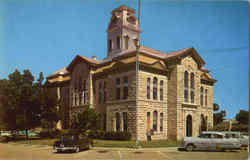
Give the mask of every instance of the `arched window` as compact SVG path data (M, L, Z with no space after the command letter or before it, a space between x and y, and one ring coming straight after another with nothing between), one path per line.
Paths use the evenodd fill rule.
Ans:
M82 103L86 104L86 93L87 95L86 86L86 80L84 80L83 83L83 100L84 102Z
M154 111L153 114L153 130L156 131L157 131L157 124L158 118L157 111Z
M151 126L150 119L150 112L147 112L147 123L146 121L147 125L147 132L149 132L151 128L150 124Z
M184 76L184 101L187 102L188 102L188 73L189 72L185 71Z
M124 77L123 78L123 99L127 99L128 97L128 77L126 76Z
M163 101L163 80L161 80L160 83L160 100Z
M116 131L120 131L120 115L117 111L116 116Z
M191 103L194 103L194 99L195 95L194 92L195 86L194 88L195 84L194 73L191 73L190 84L190 91Z
M203 98L204 90L202 86L200 89L200 105L203 106Z
M127 112L123 112L123 129L124 131L128 131L128 119Z
M205 89L205 106L207 106L208 102L208 89Z
M104 100L103 98L104 104L106 101L107 93L106 82L104 82L103 92L104 96Z
M102 100L102 84L103 83L99 82L99 86L98 93L99 93L98 96L99 100L98 98L98 103L101 104Z
M163 131L163 113L160 113L160 131Z
M125 36L125 49L128 49L129 47L129 36Z
M153 82L153 99L156 100L157 100L157 85L158 81L156 77L154 77Z
M108 51L112 51L113 45L112 44L112 40L110 38L108 41Z
M116 78L116 99L119 100L120 98L120 78Z
M147 78L147 99L150 99L150 87L151 79L149 78Z
M117 36L116 40L117 44L117 49L120 49L121 48L120 37L121 36Z

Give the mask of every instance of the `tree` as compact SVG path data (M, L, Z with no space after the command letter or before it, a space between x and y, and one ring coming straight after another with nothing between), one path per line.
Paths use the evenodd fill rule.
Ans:
M45 87L44 86L42 90L41 112L41 126L46 129L50 132L55 128L56 124L56 122L60 119L59 112L57 108L58 104L59 106L59 101L57 98L55 93L53 93L53 90L51 90Z
M214 103L213 106L213 110L214 112L219 110L219 105L216 103Z
M223 122L224 118L226 115L226 111L224 110L219 111L221 112L214 113L214 125L216 125L222 122Z
M244 110L240 110L240 112L236 114L235 120L236 118L237 122L238 120L240 124L248 124L249 120L249 112Z
M73 117L71 124L71 128L79 133L85 133L92 130L96 130L99 129L100 125L100 115L95 111L96 110L89 107L85 107L83 111L75 115L75 117Z

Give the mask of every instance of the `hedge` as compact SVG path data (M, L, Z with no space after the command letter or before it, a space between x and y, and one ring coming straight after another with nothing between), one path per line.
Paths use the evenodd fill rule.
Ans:
M90 131L88 136L91 138L95 139L110 140L131 140L132 135L131 134L130 132L122 131L116 131L118 132L111 131L107 132L99 130L95 131Z

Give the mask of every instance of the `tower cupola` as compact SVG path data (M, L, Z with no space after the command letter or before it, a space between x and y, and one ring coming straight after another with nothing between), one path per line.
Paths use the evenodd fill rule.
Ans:
M112 16L109 23L107 31L107 58L111 58L115 55L129 49L135 49L136 47L134 43L134 39L138 39L139 41L140 35L140 31L137 18L136 17L136 11L133 9L126 6L120 6L120 7L113 10L112 12Z

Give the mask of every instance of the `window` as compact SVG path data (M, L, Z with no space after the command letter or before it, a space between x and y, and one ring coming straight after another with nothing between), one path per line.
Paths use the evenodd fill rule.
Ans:
M195 87L193 86L195 86L194 73L191 73L191 78L190 83L191 81L190 86L190 91L191 103L194 103L194 91Z
M120 78L117 78L116 81L116 99L119 100L120 98Z
M116 131L120 131L120 115L117 111L116 116Z
M103 130L106 131L106 114L107 113L103 114Z
M106 100L107 94L106 96L107 93L106 82L104 82L103 95L104 93L104 99L103 100L105 104Z
M160 113L160 130L162 133L163 129L163 113Z
M150 82L151 84L150 80L151 82L150 78L147 78L147 99L150 99Z
M185 71L184 76L184 101L187 102L188 102L188 73L189 72Z
M153 99L156 100L157 100L157 85L158 81L156 77L154 77L153 82Z
M153 130L156 131L157 131L157 124L158 116L157 118L158 114L157 116L157 111L154 111L153 114Z
M82 103L86 104L86 92L87 94L86 89L86 80L84 80L83 83L83 100L84 102Z
M121 48L120 37L121 36L117 36L116 43L117 41L117 49L120 49Z
M125 49L128 49L129 47L129 37L127 36L125 36Z
M223 137L223 135L217 134L212 134L211 136L212 138L216 138L217 140L217 138L222 139Z
M208 102L208 91L209 90L205 89L205 106L207 106Z
M160 100L163 101L163 80L161 80L160 83Z
M101 104L102 100L102 83L100 82L99 81L99 85L98 94L99 92L98 97L98 103Z
M128 121L127 112L123 112L123 129L124 131L128 131Z
M128 78L126 75L123 79L123 99L127 99L128 97Z
M108 51L112 51L112 40L110 40L112 39L108 40Z
M200 105L203 106L203 96L204 92L203 94L204 90L202 86L200 89Z
M146 121L147 125L147 132L150 131L151 128L150 123L151 125L150 120L150 112L147 112L147 123Z

